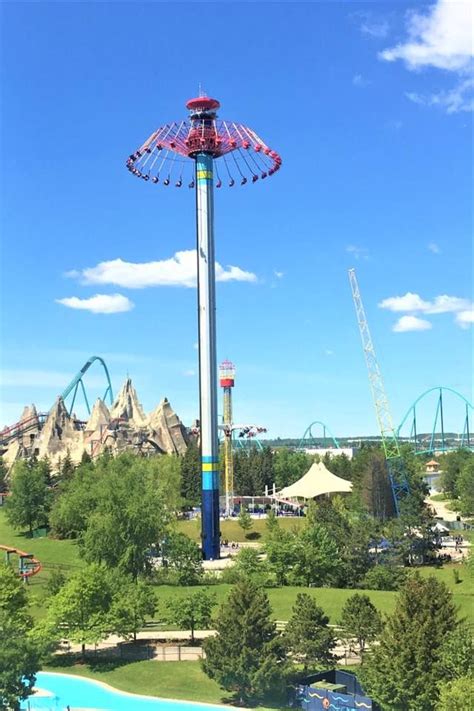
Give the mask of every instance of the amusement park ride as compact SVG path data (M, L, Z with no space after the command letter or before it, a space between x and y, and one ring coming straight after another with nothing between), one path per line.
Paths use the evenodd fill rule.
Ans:
M186 182L196 195L198 310L199 334L200 438L202 475L202 529L203 555L205 559L217 559L220 555L219 508L219 468L217 390L215 268L213 193L215 175L215 187L220 188L225 181L232 188L238 179L241 185L267 178L279 170L282 162L280 156L263 142L253 130L241 124L217 119L218 101L205 95L187 101L189 118L167 124L157 129L127 160L126 165L131 174L148 182L168 186L173 183L178 188Z
M233 455L234 433L238 433L236 441L240 444L242 441L254 440L261 447L258 439L258 435L267 431L265 427L249 424L235 424L233 421L232 392L235 382L235 365L231 362L227 360L222 362L219 368L220 385L223 390L223 419L221 428L224 435L225 488L225 512L228 517L234 512L234 488L233 465Z
M401 455L397 434L395 430L382 376L376 355L354 269L350 269L348 273L364 352L372 395L381 436L396 513L400 516L400 506L404 498L409 492L409 488L404 461Z

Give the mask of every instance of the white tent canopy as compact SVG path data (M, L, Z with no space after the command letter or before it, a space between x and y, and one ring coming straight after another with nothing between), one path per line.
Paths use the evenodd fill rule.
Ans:
M284 488L275 495L279 499L289 499L296 498L311 499L325 494L336 493L348 493L352 491L352 483L335 475L328 470L322 462L314 462L307 473L296 482L291 485Z

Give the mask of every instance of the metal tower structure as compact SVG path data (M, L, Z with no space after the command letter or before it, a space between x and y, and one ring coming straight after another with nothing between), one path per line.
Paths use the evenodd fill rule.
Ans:
M368 372L370 386L385 455L395 508L398 517L400 513L400 502L409 491L409 487L396 433L391 414L382 376L376 355L366 316L356 276L355 269L351 268L348 272L364 354Z
M223 403L224 447L225 469L225 507L226 515L230 516L234 507L233 499L234 495L233 466L232 429L233 418L232 407L232 392L235 382L235 365L231 362L227 360L222 362L219 368L220 385L223 390Z
M220 554L219 509L219 479L216 348L214 222L214 205L213 201L214 173L216 178L215 188L221 188L224 177L230 188L234 186L237 178L241 185L263 179L279 170L282 161L279 155L265 144L253 130L243 125L217 119L218 101L205 95L188 101L186 106L190 113L188 119L169 123L157 129L127 160L126 165L131 174L146 181L167 186L173 183L179 188L187 181L189 188L195 189L196 200L198 309L199 341L200 427L200 438L202 469L202 549L204 559L218 559ZM223 166L220 174L219 163Z

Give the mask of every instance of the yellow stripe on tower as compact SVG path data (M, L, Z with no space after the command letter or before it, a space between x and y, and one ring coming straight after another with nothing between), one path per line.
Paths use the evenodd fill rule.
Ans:
M219 464L217 463L202 463L201 468L202 466L202 471L218 471L219 469Z
M213 179L213 175L212 171L201 170L197 170L197 179L208 179L212 180Z

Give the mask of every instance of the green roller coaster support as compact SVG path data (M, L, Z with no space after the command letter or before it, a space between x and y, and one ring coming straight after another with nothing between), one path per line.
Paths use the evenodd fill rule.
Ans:
M445 393L450 393L461 400L465 406L465 414L462 434L460 448L472 448L474 444L471 437L470 430L470 411L472 416L473 405L460 393L452 388L443 386L437 386L429 389L424 392L415 400L407 411L396 431L398 437L400 437L400 432L411 415L412 421L410 433L410 438L413 443L415 454L419 455L426 454L431 454L435 451L439 451L444 452L449 450L446 440L443 405ZM426 447L419 449L418 437L417 406L427 395L434 392L439 392L438 396L433 424L428 449ZM438 421L439 423L441 438L441 446L436 445L436 435L438 431Z
M341 449L338 441L331 431L329 427L322 421L314 421L307 427L298 445L298 449L304 448L306 438L309 437L316 440L312 432L312 428L314 425L318 425L322 427L323 431L323 440L325 441L327 438L326 433L328 433L329 437L332 441L336 449Z
M113 395L112 386L108 369L104 360L99 356L91 356L72 380L63 392L61 396L64 401L73 390L74 392L69 410L69 414L72 414L79 384L81 387L88 414L91 412L83 380L85 374L95 361L99 361L104 371L107 382L107 386L102 399L105 401L108 395L111 406L113 403Z

